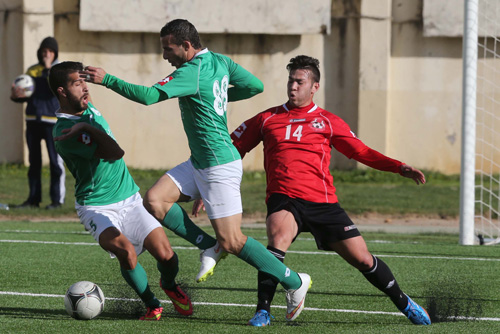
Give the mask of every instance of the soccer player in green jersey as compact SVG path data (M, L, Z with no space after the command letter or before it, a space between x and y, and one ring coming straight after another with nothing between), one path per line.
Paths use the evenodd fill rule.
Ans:
M302 311L306 294L311 282L309 275L292 271L268 252L264 246L241 232L242 208L240 190L242 171L241 157L232 143L227 127L227 102L249 98L263 91L263 83L228 57L203 48L196 28L186 20L178 19L167 23L161 30L160 37L164 59L178 69L151 87L131 84L105 72L102 68L88 67L80 74L86 81L101 84L127 98L146 105L160 102L167 99L178 98L184 128L191 152L189 160L177 166L161 177L145 195L145 206L162 224L201 249L201 268L196 281L202 281L212 274L214 267L225 252L235 255L261 271L266 272L280 282L287 291L287 320L294 320ZM216 234L216 240L197 227L176 202L196 200L201 198Z
M174 281L178 271L178 260L161 225L145 209L137 186L128 171L123 159L124 152L114 139L108 124L102 115L92 104L86 82L79 77L79 71L83 70L82 64L77 62L64 62L52 67L49 75L50 87L60 102L60 110L56 113L57 121L53 129L56 149L65 162L76 181L75 187L76 207L77 213L82 223L104 250L108 251L112 257L118 258L122 275L126 281L136 292L147 307L146 314L139 320L160 320L163 309L160 302L150 290L146 273L136 257L147 249L157 261L157 267L161 274L160 285L172 302L174 307L181 315L192 315L192 305L190 299Z

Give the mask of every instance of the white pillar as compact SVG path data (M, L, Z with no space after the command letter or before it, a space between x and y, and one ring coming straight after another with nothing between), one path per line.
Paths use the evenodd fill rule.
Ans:
M476 92L478 37L478 0L465 0L464 21L463 50L463 84L462 107L462 143L461 166L460 210L460 244L465 245L474 245L475 187L475 156L476 134Z
M361 2L360 41L359 100L358 136L369 146L381 152L386 154L388 133L388 117L390 109L389 99L390 77L391 18L391 0L366 0Z

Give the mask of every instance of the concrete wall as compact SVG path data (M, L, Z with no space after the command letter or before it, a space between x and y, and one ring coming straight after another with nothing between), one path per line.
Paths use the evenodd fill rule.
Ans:
M359 94L360 46L360 20L361 0L354 1L333 1L331 13L331 33L323 36L324 52L322 62L324 69L322 73L325 102L324 108L338 115L350 125L353 131L358 132L358 124L359 120L358 113ZM340 153L333 149L332 156L332 163L336 168L351 169L356 167L356 162L348 159Z
M84 64L102 67L108 72L130 82L151 86L176 69L162 59L159 37L159 31L165 22L157 22L157 33L147 33L84 31L79 30L78 2L73 0L73 7L66 1L55 1L55 33L60 45L60 60L81 60ZM105 115L113 130L115 136L126 152L125 159L130 166L142 168L170 168L189 158L189 151L182 127L177 100L166 101L159 104L146 107L123 98L111 91L99 86L90 86L92 98L96 105ZM288 74L285 67L290 58L298 54L306 54L323 59L323 36L319 34L293 35L225 34L211 34L201 33L202 41L210 50L228 55L238 63L252 72L264 82L266 92L249 100L228 104L228 126L231 131L253 115L272 106L287 102L286 85ZM262 169L262 151L256 148L244 161L245 169ZM317 104L324 105L325 93L319 93L316 100Z
M10 92L12 81L19 75L25 72L28 67L38 62L36 53L41 41L46 37L54 35L54 20L53 9L54 5L52 0L9 0L2 3L0 19L0 34L2 48L0 50L0 134L0 163L11 162L24 162L28 160L28 151L24 141L24 131L25 127L24 116L25 104L15 103L10 100ZM43 153L43 160L48 163L48 156L44 148Z
M23 44L19 42L23 40L23 15L22 0L13 1L5 5L5 11L9 13L5 15L0 15L0 34L1 38L0 61L0 158L0 163L9 162L22 162L23 142L23 112L22 105L17 105L9 100L11 83L13 79L24 71L24 62L22 58L23 52Z
M295 35L329 33L331 0L250 0L137 0L125 2L121 0L106 0L106 6L103 6L101 1L91 0L80 0L80 29L89 31L140 32L147 32L158 33L158 22L166 22L181 17L194 23L198 31L202 33L233 34L297 34Z
M392 142L388 153L406 161L423 166L432 166L433 170L456 172L460 171L462 78L462 38L437 37L423 37L420 17L423 9L419 6L409 7L398 6L398 2L407 4L406 0L393 3L392 44L391 49L392 53L390 79L391 106L388 114L390 131L388 135ZM424 5L429 3L425 0Z
M25 162L22 109L7 98L11 80L36 61L35 52L42 38L54 32L60 46L59 58L102 67L110 73L133 83L151 85L174 70L161 56L158 30L173 14L190 19L200 30L203 43L211 50L226 54L264 81L265 92L249 100L230 104L228 111L229 130L233 129L257 112L286 101L287 64L290 58L299 54L314 56L321 61L322 78L315 102L345 119L364 142L383 153L417 167L451 173L460 172L461 82L462 77L461 38L453 35L457 30L455 21L447 24L443 11L446 1L412 0L342 0L288 1L272 11L267 0L260 0L237 6L238 12L246 12L246 22L231 23L230 18L235 7L224 6L225 0L211 0L212 9L207 9L195 0L120 1L120 13L115 15L117 6L111 6L111 12L99 2L88 0L5 0L0 7L2 49L0 53L0 117L0 162ZM125 159L130 166L144 168L170 168L187 159L189 152L181 124L177 101L167 101L147 107L131 102L100 86L91 86L92 99L108 120L116 137L126 152ZM244 159L244 169L262 169L262 151L258 148ZM297 31L283 24L272 24L285 17L297 23L308 10L312 19ZM351 168L357 165L338 154L333 155L334 168ZM450 17L462 17L463 0L451 9ZM164 11L136 13L156 5ZM222 19L207 21L216 12ZM102 16L108 17L107 26L101 26ZM95 13L96 2L103 11ZM137 18L132 25L130 17Z
M392 0L378 0L374 1L363 1L361 9L360 74L359 109L359 137L372 147L390 156L415 166L450 173L459 173L460 167L461 113L462 47L461 38L437 37L425 37L423 33L423 7L429 4L429 1ZM455 6L455 10L460 11L463 7Z

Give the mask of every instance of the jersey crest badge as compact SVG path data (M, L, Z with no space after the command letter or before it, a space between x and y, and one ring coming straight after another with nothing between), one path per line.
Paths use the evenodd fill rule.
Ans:
M173 77L171 76L169 76L167 77L157 83L162 86L169 82L169 81L173 80Z
M84 144L90 146L92 144L92 140L90 136L85 133L83 133L78 137L78 141L79 141Z
M309 125L313 130L318 131L325 129L325 127L324 120L318 120L316 117Z
M240 138L242 134L243 134L247 127L245 123L243 123L232 133L238 138Z

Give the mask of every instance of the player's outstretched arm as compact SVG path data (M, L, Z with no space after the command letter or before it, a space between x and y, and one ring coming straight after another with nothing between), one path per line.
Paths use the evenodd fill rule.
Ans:
M416 183L417 185L426 183L425 175L419 170L408 165L403 164L400 168L401 170L400 174L405 177L413 179Z
M401 174L402 176L413 179L417 185L421 184L425 184L426 180L424 174L419 170L403 163L399 161L388 157L375 150L372 149L365 145L365 148L357 152L350 156L343 152L347 152L344 147L341 151L343 153L347 156L372 168L383 171L387 171Z
M101 68L87 66L84 70L80 72L80 78L82 78L86 81L102 85L112 90L126 98L144 105L150 105L168 99L168 97L165 93L154 87L148 87L129 83L125 81L107 73Z

